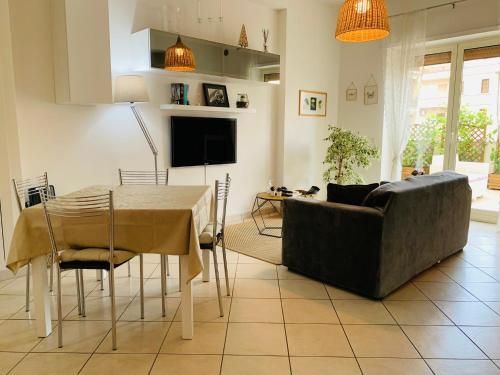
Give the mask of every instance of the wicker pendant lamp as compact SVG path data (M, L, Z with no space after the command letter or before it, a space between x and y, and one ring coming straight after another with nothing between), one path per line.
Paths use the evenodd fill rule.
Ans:
M179 36L178 36L176 44L168 48L165 55L165 69L170 71L183 72L193 72L196 68L195 58L192 50L184 44Z
M389 20L386 6L384 0L346 0L341 9L338 17L336 33L336 38L341 41L348 42L364 42L382 39L388 36L390 32Z

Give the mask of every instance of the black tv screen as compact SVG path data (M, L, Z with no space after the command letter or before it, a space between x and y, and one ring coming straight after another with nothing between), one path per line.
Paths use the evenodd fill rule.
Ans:
M181 117L171 116L171 159L172 167L178 167L236 163L237 140L236 119L220 118Z

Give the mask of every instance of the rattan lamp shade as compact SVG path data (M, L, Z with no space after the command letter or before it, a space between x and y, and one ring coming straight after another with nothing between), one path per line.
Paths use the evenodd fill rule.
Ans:
M341 41L348 42L364 42L382 39L388 36L390 32L389 20L386 6L384 0L346 0L341 9L338 17L336 33L336 38Z
M167 49L165 56L165 69L170 71L183 72L193 72L196 68L195 58L191 49L182 43L180 36L178 36L177 41L175 45Z

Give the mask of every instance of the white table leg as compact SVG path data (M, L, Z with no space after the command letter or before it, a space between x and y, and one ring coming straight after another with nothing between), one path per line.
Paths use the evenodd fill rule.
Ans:
M193 323L193 304L192 285L191 281L185 283L188 277L189 263L189 259L187 255L180 256L181 276L181 282L182 288L181 297L182 319L182 339L192 339L194 330Z
M32 268L33 285L34 305L38 337L46 337L50 335L52 331L51 316L51 305L48 282L47 269L47 256L39 256L31 260Z
M202 257L204 269L203 268L202 281L205 282L209 282L210 280L210 251L208 250L202 250Z

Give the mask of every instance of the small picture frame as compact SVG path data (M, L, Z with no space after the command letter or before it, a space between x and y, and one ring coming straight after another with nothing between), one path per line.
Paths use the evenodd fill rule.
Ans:
M226 85L220 85L207 83L203 83L203 89L206 105L212 107L230 107L229 102Z
M299 90L299 116L312 117L326 117L327 113L327 93L323 92L304 90Z
M350 88L346 90L346 101L353 102L357 101L357 99L358 93L356 88Z
M366 87L365 85L364 96L364 104L367 105L373 105L378 104L378 85L367 85Z

